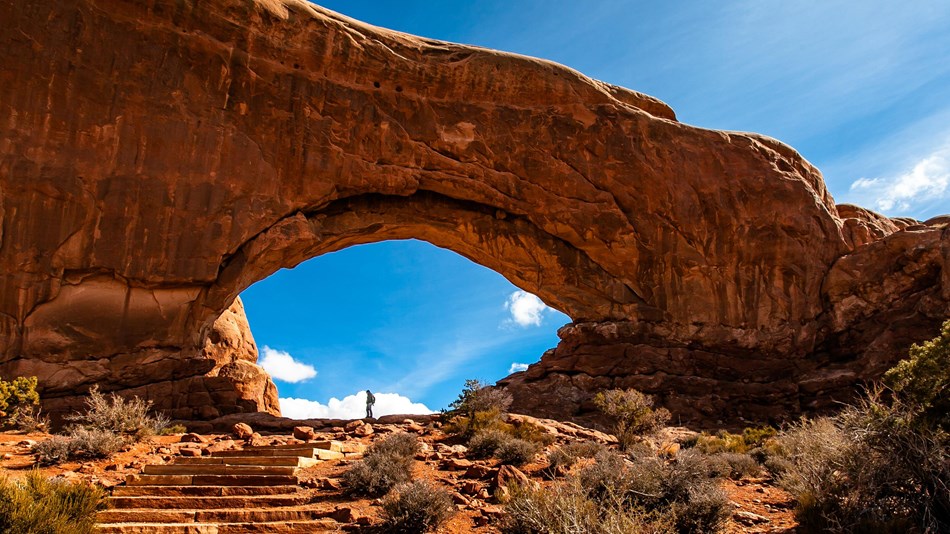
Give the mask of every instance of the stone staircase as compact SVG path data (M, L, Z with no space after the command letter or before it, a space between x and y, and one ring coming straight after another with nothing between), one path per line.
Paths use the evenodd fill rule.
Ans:
M328 460L344 458L342 443L333 441L288 445L247 447L242 450L216 451L207 456L177 458L174 463L165 465L146 465L141 474L129 475L125 485L114 488L109 509L98 513L98 532L104 534L133 533L182 534L222 534L252 532L303 533L339 530L340 524L332 519L333 511L317 502L298 485L298 470Z

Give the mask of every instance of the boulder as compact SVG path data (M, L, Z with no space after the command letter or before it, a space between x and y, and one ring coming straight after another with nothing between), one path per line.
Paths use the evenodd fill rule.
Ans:
M242 439L246 440L250 438L255 434L251 426L245 423L235 423L232 432L238 439Z
M292 434L294 438L301 440L308 441L316 439L317 434L312 427L304 426L297 426L293 428Z

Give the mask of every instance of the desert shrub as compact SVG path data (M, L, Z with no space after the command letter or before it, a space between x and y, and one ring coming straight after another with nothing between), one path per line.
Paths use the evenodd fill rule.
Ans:
M489 458L495 456L496 452L502 444L514 439L511 435L501 430L495 429L488 429L477 432L467 443L469 455L475 458Z
M834 417L798 422L780 437L777 457L786 462L778 481L797 499L796 515L802 526L809 529L843 532L950 532L950 436L947 431L950 383L950 323L944 323L939 338L912 347L909 359L900 363L885 375L885 382L891 389L872 387L859 402L847 407Z
M0 532L59 534L84 534L93 532L96 512L106 507L105 493L100 489L84 483L51 480L34 471L26 476L24 480L15 482L6 479L0 480Z
M582 442L573 442L554 449L547 454L549 465L547 469L553 475L571 468L579 459L586 458L593 458L607 449L603 444L596 442L584 441Z
M86 403L86 411L66 418L77 423L65 428L65 433L36 444L32 450L41 464L55 464L71 459L104 458L111 456L122 449L147 437L162 432L168 425L168 419L161 415L149 415L151 404L135 396L131 401L114 394L105 397L95 386L90 390Z
M396 433L373 443L366 452L363 459L353 464L343 475L342 479L347 493L353 495L381 496L400 484L410 482L412 475L413 457L419 449L418 438L406 433Z
M922 424L939 427L946 431L950 431L950 319L943 324L939 336L920 345L914 344L909 350L909 358L900 362L885 374L884 381L910 410L920 413L918 418Z
M500 526L501 532L505 534L542 534L595 533L599 532L600 512L597 504L588 498L582 489L573 484L559 484L550 488L509 486L509 496L506 503L505 516Z
M727 500L710 475L710 468L703 454L692 451L684 451L674 461L666 462L657 457L644 457L632 462L627 461L620 455L610 452L598 455L596 463L583 469L578 473L577 482L587 497L602 507L620 507L638 517L638 521L649 520L650 524L664 524L683 534L716 532L722 528L731 513Z
M576 480L579 485L591 499L597 502L604 503L616 498L623 498L635 482L631 480L632 472L627 466L627 462L621 454L611 450L606 450L595 456L595 462L583 468L577 473Z
M501 443L495 451L495 455L502 463L517 466L521 466L530 462L539 452L540 446L536 443L517 438L512 438Z
M504 414L510 406L513 400L511 395L503 390L491 387L476 379L470 379L465 382L463 390L457 399L450 404L451 410L461 414L470 416L480 412L496 411Z
M367 456L386 455L411 459L420 451L420 447L419 439L415 435L404 432L398 432L389 435L382 439L375 441L367 451Z
M762 475L762 468L756 460L750 454L728 453L721 453L709 459L723 461L726 467L724 472L716 474L735 480L739 480L743 478L754 478Z
M62 463L70 459L70 455L74 451L72 438L64 435L54 435L47 439L36 443L32 446L31 452L36 455L38 463L45 465Z
M689 489L687 499L674 502L671 507L672 522L675 526L675 531L682 534L695 534L719 532L725 528L732 514L732 509L727 494L720 488L711 483L707 482Z
M107 396L99 392L98 386L94 386L90 389L86 403L86 410L78 414L67 416L67 420L74 421L80 425L90 429L112 432L119 435L129 436L135 441L160 433L162 429L168 426L169 422L168 418L160 414L149 414L153 402L144 400L136 396L129 400L112 393Z
M107 430L90 429L75 426L69 428L66 435L55 435L34 445L31 452L37 456L37 461L41 464L57 464L72 459L84 459L107 458L118 452L130 444L129 439Z
M845 408L838 416L801 422L791 427L780 439L787 465L778 482L797 499L796 517L806 529L844 532L942 532L950 529L950 464L947 460L950 440L943 430L916 422L916 407L902 403L899 397L884 401L879 390L874 390L858 404Z
M679 532L711 533L717 531L722 525L708 520L701 512L711 507L701 508L697 505L707 502L697 496L695 505L690 508L668 508L651 510L631 504L624 499L612 498L596 501L576 479L546 488L509 486L510 495L506 503L505 516L500 526L501 533L508 534L627 534L633 533L672 534ZM677 513L681 514L684 525L688 520L702 526L695 530L680 530L677 525Z
M77 458L107 458L118 452L130 444L130 440L126 437L114 433L108 430L90 429L83 427L72 427L68 435L71 440L73 451L70 455Z
M26 410L31 410L39 404L39 396L36 389L38 384L37 377L18 377L10 381L0 380L0 427L17 426L18 417Z
M48 430L50 426L50 421L49 417L42 414L41 408L37 405L22 407L18 409L11 419L11 424L21 431L26 432L35 432Z
M450 409L442 415L446 422L445 428L447 432L469 438L479 431L493 428L503 430L509 433L514 433L514 428L503 420L506 412L512 401L512 396L503 390L491 387L477 380L466 380L464 388L457 399L450 404Z
M670 417L670 413L665 408L653 409L653 398L634 389L613 389L600 392L594 397L594 403L601 412L613 421L613 429L618 439L619 444L622 450L629 448L640 436L654 432L665 425Z
M433 531L453 515L455 508L447 492L441 489L435 488L425 482L417 481L401 485L384 498L382 503L383 515L382 531L396 533L415 534Z

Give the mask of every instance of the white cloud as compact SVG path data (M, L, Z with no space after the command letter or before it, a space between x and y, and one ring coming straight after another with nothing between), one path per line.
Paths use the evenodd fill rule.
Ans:
M508 298L505 304L505 308L510 311L512 317L509 321L517 324L522 327L535 326L540 326L543 318L543 313L549 308L535 295L519 290L512 293Z
M530 364L514 362L511 365L508 371L509 375L510 374L527 370Z
M326 405L313 400L294 398L279 398L282 416L294 419L357 419L366 416L365 390L341 399L331 398ZM422 403L414 403L409 398L393 393L374 393L376 400L373 410L374 417L395 414L429 414L434 412Z
M931 202L950 196L950 144L947 144L919 161L909 170L893 178L861 178L853 182L850 187L851 192L857 193L873 203L875 208L885 212L897 213L910 211L916 203Z
M317 375L316 369L312 366L298 361L291 356L288 352L273 349L265 345L262 349L262 356L257 363L275 379L291 383L296 383L311 379Z

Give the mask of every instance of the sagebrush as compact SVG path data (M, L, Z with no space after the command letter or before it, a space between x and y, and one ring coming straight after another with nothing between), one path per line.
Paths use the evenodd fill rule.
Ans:
M595 406L613 422L613 429L617 437L621 449L625 450L633 445L640 436L652 433L663 427L670 420L670 412L664 408L653 409L654 399L633 388L629 389L613 389L599 392L593 399Z
M144 401L138 397L128 400L114 394L107 396L99 392L98 387L94 387L90 390L85 411L65 418L73 423L65 429L63 433L49 438L34 445L32 450L40 464L53 464L72 459L106 458L150 436L161 433L168 425L169 420L162 415L150 414L151 403Z
M950 361L950 325L944 324L939 338L911 348L911 357L887 373L884 386L871 387L861 399L834 416L802 421L790 427L778 440L779 446L773 454L780 482L797 500L796 516L803 527L810 530L861 533L950 532L950 435L947 431L948 381Z
M23 480L15 481L0 478L0 532L8 533L79 534L91 534L94 530L96 512L106 507L106 495L104 491L87 483L52 480L35 471L28 474Z
M363 459L355 463L344 473L342 478L345 490L348 494L378 497L384 495L398 485L408 482L412 479L412 469L414 456L419 450L418 438L407 433L396 433L376 441L367 449Z
M416 534L434 531L454 514L455 510L451 498L445 490L434 487L427 482L417 481L398 486L382 500L383 520L382 531L397 534Z

